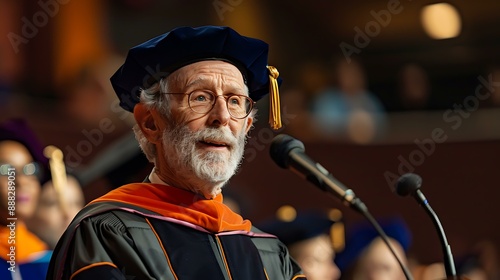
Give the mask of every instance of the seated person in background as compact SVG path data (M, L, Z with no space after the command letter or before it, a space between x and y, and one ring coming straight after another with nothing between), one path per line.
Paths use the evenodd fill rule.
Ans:
M445 264L441 262L437 262L435 263L418 265L412 269L412 272L415 280L437 280L446 279L446 273L444 265Z
M58 241L75 215L82 209L85 204L85 198L79 182L73 175L67 175L67 183L62 190L61 199L64 201L59 201L52 179L43 184L39 202L36 210L34 214L27 222L28 228L45 242L52 249L54 249ZM61 203L65 203L64 207L61 206Z
M471 280L479 280L500 279L500 266L497 249L493 241L491 240L482 240L477 243L470 249L466 255L456 258L456 265L457 275L464 276Z
M340 58L335 66L336 86L325 90L317 94L311 104L311 113L314 120L310 123L325 137L330 137L336 140L354 142L354 143L363 144L369 143L383 136L386 124L385 109L376 95L369 91L365 74L363 67L360 62L354 60L349 63L344 59Z
M346 248L336 256L336 262L342 273L342 279L351 279L362 280L366 279L375 280L404 280L406 278L399 264L386 245L380 237L372 225L367 223L360 223L347 230L346 237ZM411 242L411 235L408 229L402 220L398 219L392 219L379 222L381 226L390 239L390 241L396 253L404 265L408 265L406 254Z
M428 109L428 105L431 92L431 85L426 71L419 65L414 63L403 65L399 75L399 87L398 96L400 104L400 109L405 110L423 110Z
M29 279L37 280L45 278L51 253L46 247L48 246L26 228L25 221L32 216L37 206L40 192L40 177L48 160L43 156L42 147L33 133L22 120L9 120L0 125L0 241L0 279Z
M340 271L334 262L335 254L330 234L330 230L334 222L324 214L309 212L298 213L294 220L288 221L277 219L264 222L260 227L263 231L273 234L279 238L288 248L293 259L297 261L299 265L302 269L308 280L335 280L340 278Z
M324 92L329 86L327 71L325 71L322 61L318 59L311 59L304 62L297 67L294 76L291 80L292 85L291 88L287 78L288 90L282 92L280 97L283 105L283 111L291 115L287 121L288 123L284 128L284 133L296 136L304 141L308 141L320 139L324 136L324 132L318 130L315 126L310 124L314 121L312 108L315 100L319 94ZM263 106L259 104L258 106Z
M471 254L462 258L457 264L457 274L462 276L466 276L470 280L486 280L490 279L487 273L480 260L479 256Z

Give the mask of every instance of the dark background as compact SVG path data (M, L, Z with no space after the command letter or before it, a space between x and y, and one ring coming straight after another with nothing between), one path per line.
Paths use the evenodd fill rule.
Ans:
M389 1L334 1L320 0L306 1L222 0L218 1L140 0L90 0L48 1L58 8L27 37L23 32L27 21L34 24L34 16L45 11L37 1L0 0L0 120L15 117L26 118L45 145L54 144L64 151L69 169L83 176L87 202L123 183L144 178L149 172L147 163L139 152L130 133L132 117L116 108L116 99L107 79L120 66L128 48L180 25L228 25L245 35L261 38L270 44L269 64L277 66L283 79L282 94L300 87L299 78L303 64L311 61L320 62L328 78L331 74L332 61L343 55L339 46L343 42L353 44L356 26L362 29L373 19L371 11L378 12L387 8ZM413 170L424 178L423 190L447 231L453 251L459 254L471 248L477 242L487 239L500 246L497 198L500 194L498 180L500 148L500 119L498 109L482 107L466 118L458 129L453 129L443 120L443 113L473 94L480 76L486 77L499 62L500 1L491 0L469 1L452 1L462 17L462 29L459 37L443 40L433 40L426 35L420 23L419 13L424 6L438 1L400 1L403 10L392 18L360 53L352 56L362 62L365 67L369 88L381 101L388 113L388 133L375 143L359 145L316 138L305 140L307 152L331 171L340 180L354 189L376 217L400 215L407 220L414 235L414 251L423 262L439 261L441 257L437 236L428 217L411 198L400 198L393 194L384 178L384 172L390 171L398 175L399 156L408 159L409 154L418 149L413 140L429 138L434 128L444 128L448 137L446 143L436 144L435 151ZM255 152L251 158L246 159L240 172L229 184L228 189L241 199L245 216L257 221L267 218L281 205L288 204L301 209L313 208L326 209L333 207L342 209L347 225L363 218L292 174L275 166L267 154L270 141L274 134L266 125L266 105L262 100L261 119L251 135L257 142L249 145L247 152ZM417 63L425 69L431 81L432 92L428 106L422 111L407 112L397 103L398 72L405 63ZM9 38L14 32L28 41L14 47ZM103 120L109 121L113 128L105 131L99 127ZM301 131L295 122L295 131ZM301 139L300 133L292 134Z

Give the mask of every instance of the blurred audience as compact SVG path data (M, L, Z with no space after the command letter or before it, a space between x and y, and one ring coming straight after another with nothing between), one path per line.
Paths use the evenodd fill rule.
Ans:
M311 60L298 67L295 90L289 90L284 92L282 100L286 112L294 115L294 119L290 120L290 125L286 127L286 132L304 140L317 139L325 139L352 142L362 144L369 143L383 136L386 124L385 110L379 99L367 89L367 83L363 67L360 62L353 60L349 63L343 59L339 59L334 63L334 67L326 67L319 61Z
M82 209L85 204L84 195L79 182L76 177L69 175L67 178L67 183L62 190L61 196L59 197L54 186L52 180L47 181L42 187L39 203L33 216L27 221L28 228L41 238L52 249L54 249L58 241L76 214ZM64 202L64 206L60 205Z
M385 110L379 99L372 93L368 90L366 77L363 67L360 62L353 60L349 63L344 59L340 59L335 66L335 74L336 86L325 90L319 93L311 103L311 111L313 119L311 124L326 137L343 141L348 141L360 144L364 144L369 143L383 135L385 127Z
M500 106L500 68L496 68L492 73L492 80L495 81L493 88L491 100L491 104L494 106Z
M340 271L334 262L335 257L330 230L334 222L325 215L320 213L312 212L302 212L285 220L279 218L267 221L258 226L261 230L276 236L288 247L291 257L296 260L302 269L308 280L326 280L339 279L340 275Z
M460 275L465 276L470 280L489 280L488 275L479 258L479 256L471 254L463 258L460 263L457 264L457 274Z
M465 276L471 280L496 280L500 279L500 264L497 250L492 242L488 240L485 240L478 243L465 255L456 259L456 267L458 275Z
M489 67L489 71L482 77L487 81L491 81L492 82L487 85L491 87L492 88L487 88L482 90L485 91L489 91L491 95L489 97L485 102L487 107L500 107L500 65L495 65L497 66L493 66Z
M403 66L399 74L399 81L398 98L400 103L398 107L402 110L420 110L427 109L429 100L431 93L431 85L426 71L419 65L415 63L410 63Z
M129 129L134 123L133 117L124 114L119 108L118 101L112 88L109 78L121 64L123 60L121 56L110 54L108 58L98 63L90 64L80 68L76 75L72 76L66 80L66 83L58 90L64 93L64 98L61 104L61 110L66 112L72 118L78 121L83 125L98 126L103 119L110 119L117 130Z
M0 259L0 279L45 279L51 254L46 244L26 228L25 221L32 217L36 209L40 193L41 184L47 160L43 155L42 146L24 121L16 119L7 121L0 125L0 227ZM9 203L14 201L16 204Z
M282 90L281 99L282 106L285 118L285 132L306 141L311 140L322 138L323 132L316 130L311 124L314 120L311 114L312 110L311 106L318 94L326 89L328 85L328 75L321 61L311 59L303 63L297 67L294 76L291 81L286 83L290 87L286 90ZM291 115L292 117L288 119Z
M437 262L439 263L435 263L424 265L419 265L415 266L412 270L413 275L415 280L442 280L446 279L446 273L445 268L443 263Z
M347 229L346 236L346 248L336 256L336 262L342 273L342 279L371 280L402 280L406 279L404 274L399 264L386 245L380 237L372 225L365 222L362 222ZM392 218L379 221L379 223L390 239L391 244L400 259L404 265L408 266L408 260L406 255L411 243L411 234L404 221L398 218Z

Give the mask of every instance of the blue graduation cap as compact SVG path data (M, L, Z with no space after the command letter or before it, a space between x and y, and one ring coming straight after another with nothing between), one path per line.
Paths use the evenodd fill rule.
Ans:
M334 222L334 221L328 218L326 214L309 211L307 212L300 212L292 221L286 221L278 219L274 219L266 221L257 226L263 231L274 235L287 246L289 246L301 241L308 240L323 234L330 234L330 229Z
M345 271L346 270L357 261L364 249L368 247L375 238L379 237L378 233L370 223L366 222L361 222L348 229L346 233L346 245L343 251L336 255L335 262L341 271ZM395 217L393 218L382 219L378 222L388 237L390 237L394 239L401 245L405 252L407 252L411 243L411 233L404 221L400 218Z
M260 40L240 35L230 27L208 26L194 28L190 27L180 27L145 42L130 49L124 63L110 79L113 87L120 101L120 106L126 110L132 112L134 107L139 101L139 94L141 89L146 89L181 67L197 62L207 60L219 60L228 62L234 65L240 70L249 89L249 95L256 102L271 91L271 107L270 118L271 126L276 129L281 128L278 87L281 81L278 77L279 73L274 67L267 65L268 57L268 44Z

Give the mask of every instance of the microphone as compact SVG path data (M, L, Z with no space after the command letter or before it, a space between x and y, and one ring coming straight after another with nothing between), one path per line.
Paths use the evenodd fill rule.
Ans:
M403 175L399 178L393 191L400 196L413 196L421 206L423 206L428 215L430 216L432 221L438 232L442 247L444 258L444 262L447 279L457 279L454 262L452 254L450 245L449 245L443 228L437 215L431 207L423 193L419 190L422 184L422 179L418 174L408 173Z
M318 163L314 161L304 153L305 149L304 144L300 141L286 134L280 134L274 138L270 147L270 155L277 165L285 169L290 169L297 174L318 187L322 190L330 193L339 198L347 205L360 212L367 211L366 207L362 201L357 197L353 191L345 186L332 176L331 173Z
M329 171L318 163L314 161L305 154L305 148L302 142L286 134L279 134L273 140L270 147L270 155L277 165L285 169L290 169L297 174L318 187L322 190L331 194L341 199L343 203L352 208L366 217L368 221L372 224L399 264L407 280L413 280L412 275L395 252L394 248L389 241L388 237L374 217L370 213L364 203L355 195L353 191L345 186L332 176Z

